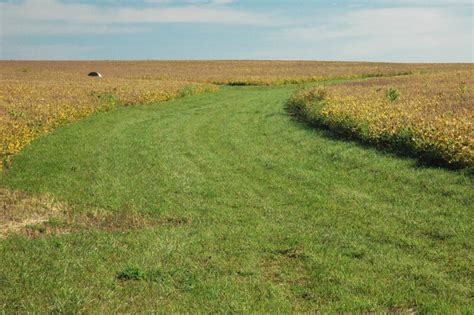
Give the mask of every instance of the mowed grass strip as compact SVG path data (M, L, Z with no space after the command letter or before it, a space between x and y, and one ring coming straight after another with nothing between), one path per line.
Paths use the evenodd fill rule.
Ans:
M119 229L87 228L33 238L13 234L0 241L0 306L7 313L31 311L40 312L130 312L158 310L164 312L330 312L393 311L427 313L468 313L473 311L473 178L460 171L418 167L415 160L398 158L352 142L333 139L322 131L313 130L291 119L284 110L284 104L297 87L280 87L223 87L219 93L194 96L156 105L127 108L90 117L76 124L64 127L36 141L14 158L13 167L2 174L1 186L38 195L44 194L68 204L77 213L87 214L96 211L154 218L156 223L128 228L122 222Z

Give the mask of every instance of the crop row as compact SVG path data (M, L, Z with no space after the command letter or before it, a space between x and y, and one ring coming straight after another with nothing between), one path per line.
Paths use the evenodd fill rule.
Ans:
M102 79L92 78L60 79L52 77L41 79L18 80L12 79L2 79L0 90L0 170L10 163L11 157L37 137L65 124L82 118L97 112L110 110L118 106L125 106L139 104L150 104L184 96L218 90L216 85L170 81L156 81L132 79Z
M470 70L453 72L437 73L390 78L383 78L342 84L337 86L315 87L298 91L287 103L289 111L311 124L323 126L339 134L360 139L383 148L418 156L425 162L446 164L453 167L472 167L474 162L474 78Z

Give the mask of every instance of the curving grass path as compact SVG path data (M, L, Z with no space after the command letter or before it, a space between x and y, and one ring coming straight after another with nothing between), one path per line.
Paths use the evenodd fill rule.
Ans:
M472 178L460 172L417 167L415 160L398 158L351 142L336 140L291 120L282 105L297 87L281 87L224 87L219 93L195 96L152 106L124 108L110 113L100 114L63 128L35 142L14 159L14 167L3 174L0 185L37 194L49 194L72 205L75 213L90 213L98 210L114 214L130 214L148 224L116 228L87 228L30 239L16 234L0 241L0 306L7 313L30 311L96 312L179 311L221 312L364 311L416 311L420 313L473 312L473 187Z

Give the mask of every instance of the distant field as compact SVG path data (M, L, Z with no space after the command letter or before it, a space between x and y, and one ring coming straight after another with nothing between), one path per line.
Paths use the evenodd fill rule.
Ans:
M472 163L473 135L473 64L410 64L238 61L179 61L104 62L0 62L0 158L6 165L0 173L0 313L303 313L368 313L473 314L474 184L470 169L448 169L431 162L439 158L449 166L470 167ZM412 154L407 157L387 153L356 141L344 141L333 133L356 137L386 149ZM89 71L100 71L104 78L88 78ZM311 126L293 118L290 112L306 120Z
M463 70L472 65L466 64L422 64L351 62L284 61L79 61L75 62L65 61L16 61L12 62L0 61L1 74L4 78L27 79L42 79L54 77L68 79L76 79L91 71L99 71L107 78L175 80L212 83L217 84L272 84L295 83L345 78L383 76L415 72L450 71Z

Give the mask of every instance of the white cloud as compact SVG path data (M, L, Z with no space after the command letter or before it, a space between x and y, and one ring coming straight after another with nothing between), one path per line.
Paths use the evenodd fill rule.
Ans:
M96 29L95 33L118 33L123 30L127 32L144 30L144 28L130 28L126 31L120 24L172 23L210 23L233 24L249 24L260 25L272 22L269 17L241 10L229 8L222 5L232 2L228 0L214 0L207 3L210 5L204 5L191 4L189 0L187 5L181 6L164 6L140 8L126 7L115 7L105 8L89 4L71 3L63 3L57 0L28 0L21 3L0 3L0 10L2 14L1 28L2 36L39 33L46 35L62 33L80 33L82 28L83 33L89 33ZM58 28L58 22L62 24Z
M57 35L68 34L72 35L79 34L131 34L141 32L145 32L149 30L147 27L141 27L117 25L85 24L72 24L50 23L46 23L42 22L38 23L22 23L14 22L4 26L5 34L11 36L27 34L30 35Z
M431 10L416 8L393 8L389 9L370 9L354 11L334 19L330 23L320 26L295 28L291 28L284 31L284 35L290 38L295 38L303 40L325 39L351 37L384 36L406 36L434 34L455 28L460 26L458 21L452 16L446 14L440 10Z
M180 5L187 4L191 4L210 5L225 5L230 4L236 2L236 0L177 0L145 0L146 3L163 4L176 4Z
M343 59L404 61L411 60L415 61L444 60L462 59L468 61L470 55L472 61L472 26L469 17L459 17L448 10L420 8L406 8L365 9L357 10L346 13L321 25L306 27L288 28L275 36L275 40L284 41L298 45L304 44L308 46L315 45L326 51L330 49L338 52L333 56L347 56ZM393 60L393 55L399 55L398 60Z
M372 0L371 2L374 4L378 4L394 6L398 5L399 6L431 6L429 7L436 6L465 6L463 5L472 6L472 0L395 0L397 1L391 0Z
M229 4L235 2L235 0L215 0L211 1L211 4L220 5L224 5Z
M96 47L80 45L58 44L44 44L36 45L30 44L32 45L11 45L4 47L0 50L0 59L3 59L7 56L15 56L15 59L40 60L78 60L87 59L85 55L86 53L95 51Z
M245 34L236 37L237 44L250 43L242 58L289 59L310 59L396 61L473 61L473 40L472 12L464 9L472 10L471 0L454 0L450 1L436 0L375 0L370 2L346 1L347 5L323 6L320 11L311 6L307 12L293 11L284 11L285 6L271 5L264 14L236 8L231 5L236 0L142 0L142 7L122 6L116 4L112 6L100 6L91 4L64 2L57 0L27 0L20 2L0 0L0 49L9 50L9 55L21 57L21 50L10 46L20 42L28 43L35 37L22 35L47 35L70 34L72 39L77 34L120 34L144 32L151 30L154 23L214 23L218 33L221 24L254 25L256 36ZM61 56L58 52L62 47L68 52L73 53L71 46L39 46L38 51L44 56ZM211 38L203 40L219 48L209 52L209 56L219 55L220 43ZM34 48L27 50L30 56L36 56ZM142 38L155 35L151 32Z
M238 24L261 24L265 23L266 18L248 12L224 8L203 8L195 6L187 7L172 7L160 9L141 9L121 8L116 10L113 16L107 15L98 15L99 18L106 19L110 22L123 23L168 23L175 22L198 23L215 23Z

